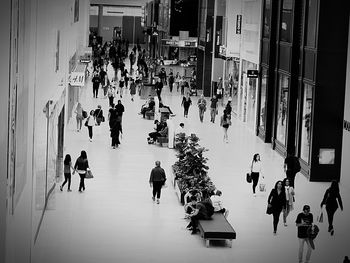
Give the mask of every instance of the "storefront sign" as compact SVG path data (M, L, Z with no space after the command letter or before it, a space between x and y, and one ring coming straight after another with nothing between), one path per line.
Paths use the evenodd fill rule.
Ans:
M197 41L185 41L185 46L188 47L188 46L192 47L196 47L197 45Z
M89 58L80 58L79 62L82 63L90 63L91 59Z
M247 77L250 78L258 78L258 70L247 70Z
M69 76L68 81L71 86L84 86L85 84L85 73L83 72L71 72Z
M242 15L237 15L236 24L236 34L241 34L242 19Z

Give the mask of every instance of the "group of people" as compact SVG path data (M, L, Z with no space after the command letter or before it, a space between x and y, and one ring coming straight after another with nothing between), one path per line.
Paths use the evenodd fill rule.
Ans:
M298 158L292 155L288 155L285 159L284 164L284 169L286 176L283 180L278 180L268 196L267 203L267 214L272 214L273 218L273 234L276 235L281 212L283 215L283 220L284 226L287 226L287 218L290 212L294 210L295 194L295 176L300 170L300 164ZM299 262L303 262L303 252L305 244L307 244L306 261L304 262L309 262L312 250L315 248L313 240L317 235L319 230L317 225L315 225L313 215L310 211L311 209L309 205L303 205L303 211L297 215L295 222L298 230L297 235L299 239ZM325 193L320 204L321 213L326 210L328 221L328 231L330 235L334 235L334 228L333 223L334 215L338 208L343 209L343 205L339 189L339 185L337 181L333 180L330 186ZM250 168L250 174L252 181L252 185L253 195L256 196L256 189L262 170L262 164L259 153L255 153ZM322 219L318 221L322 222Z
M85 189L85 179L86 175L89 171L89 164L86 151L82 150L79 157L76 160L74 167L72 166L72 162L70 154L66 154L64 161L64 176L65 180L64 181L60 187L60 191L63 191L63 187L68 183L68 187L67 191L71 193L71 175L73 174L74 175L76 171L79 174L80 180L78 191L81 193L86 190Z

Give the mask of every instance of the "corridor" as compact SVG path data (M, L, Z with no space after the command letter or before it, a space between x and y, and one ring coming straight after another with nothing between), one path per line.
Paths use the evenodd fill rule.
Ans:
M133 103L127 90L121 100L126 109L123 118L123 134L121 145L116 149L110 148L110 142L108 122L103 123L101 127L94 128L93 142L89 142L87 129L83 126L82 131L77 133L75 118L70 120L65 139L65 154L71 154L73 165L81 150L86 150L90 166L95 177L86 181L86 192L78 193L79 175L72 175L72 192L67 192L67 188L60 192L58 184L50 204L50 209L45 214L37 242L34 247L32 262L74 263L150 262L154 263L171 262L191 262L249 263L262 262L266 263L283 262L288 263L297 262L298 244L295 219L304 204L310 204L315 222L323 194L329 183L310 183L301 173L296 176L296 197L295 210L290 213L287 227L283 226L281 215L277 236L272 235L272 217L265 214L268 194L277 180L284 178L282 157L272 150L270 144L265 144L241 123L234 118L228 133L229 143L223 143L223 132L219 124L220 109L215 124L210 122L209 111L205 113L204 124L199 121L197 103L198 97L193 97L188 119L184 119L180 93L170 93L167 86L163 90L164 104L169 105L176 116L172 118L176 127L183 121L188 133L196 133L200 139L200 144L210 150L205 154L209 159L209 175L217 188L223 192L224 206L230 210L229 221L237 233L231 249L222 242L212 242L208 249L199 234L193 236L186 228L187 222L184 218L184 211L171 184L172 178L171 166L176 160L176 150L147 144L147 134L153 130L153 121L143 119L138 113L143 102L137 95ZM318 223L321 231L315 242L316 248L312 255L311 262L341 262L348 250L350 235L345 219L349 217L349 191L340 187L345 211L338 210L335 216L335 234L332 238L327 232L327 223ZM267 191L253 196L250 184L245 182L245 175L249 169L253 153L260 153L263 165L263 174L267 187ZM148 182L150 172L156 160L160 160L168 179L168 187L163 190L160 204L153 203L151 197L151 189ZM85 110L95 109L100 104L106 117L108 110L108 99L103 99L101 88L97 99L92 99L92 88L89 81L82 104Z

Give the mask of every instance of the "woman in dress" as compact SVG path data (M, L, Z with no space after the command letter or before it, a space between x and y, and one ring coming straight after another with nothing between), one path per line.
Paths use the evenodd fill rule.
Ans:
M285 189L286 201L286 205L284 209L283 210L283 218L284 226L287 226L287 218L291 210L292 211L294 208L293 204L294 202L294 196L295 194L294 189L291 185L290 187L290 182L288 178L286 178L283 180L283 184Z
M260 174L262 169L261 160L260 161L260 156L257 152L256 154L254 154L251 166L251 174L252 182L253 195L256 196L256 187L258 183Z
M81 155L78 157L74 166L74 168L73 175L76 169L80 177L79 192L85 191L85 185L84 181L86 173L89 167L89 165L86 152L83 150L82 152L81 150Z
M272 189L268 198L268 207L272 210L273 220L273 234L276 235L277 233L277 228L279 220L280 215L283 209L285 209L286 203L286 197L283 182L279 180L280 181L277 181L274 188Z
M224 110L223 113L222 117L221 115L220 126L222 126L223 127L224 133L223 141L227 143L228 143L228 136L227 132L229 127L231 124L231 122L226 110Z
M130 89L131 101L134 101L134 97L136 93L136 84L133 78L132 77L130 85Z
M325 204L328 220L328 225L329 223L328 229L328 233L329 231L331 235L334 235L334 231L333 222L334 215L339 205L341 210L343 210L342 197L341 199L338 182L334 179L331 183L331 185L326 191L324 195L324 197L321 203L321 209Z

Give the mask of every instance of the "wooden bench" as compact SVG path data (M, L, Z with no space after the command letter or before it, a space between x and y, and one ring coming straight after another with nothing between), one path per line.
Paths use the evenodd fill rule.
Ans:
M145 114L146 118L151 120L152 119L153 121L154 117L154 114L155 116L154 111L147 111Z
M212 219L206 220L199 220L198 228L199 228L201 235L204 239L206 243L206 247L209 247L209 244L210 240L229 240L229 247L232 247L232 240L237 238L236 237L236 233L232 226L231 225L227 220L222 213L215 213L212 217Z
M158 136L157 141L162 147L167 147L168 145L168 137L159 137Z

